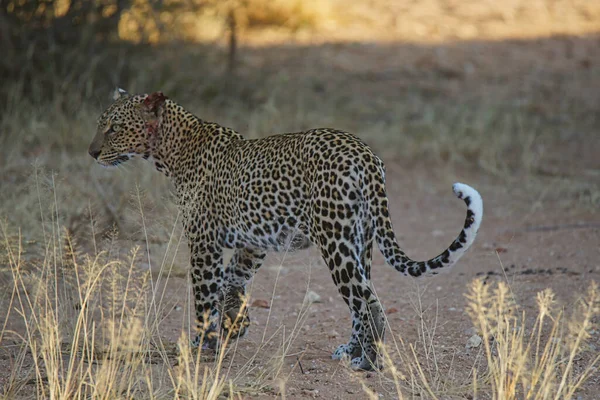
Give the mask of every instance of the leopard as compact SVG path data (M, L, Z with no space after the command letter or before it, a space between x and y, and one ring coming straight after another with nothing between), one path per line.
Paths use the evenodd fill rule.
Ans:
M192 345L215 350L226 337L237 339L245 335L250 324L249 312L246 306L247 286L263 263L268 252L300 250L313 245L317 248L343 300L348 306L352 322L350 340L333 350L332 359L348 361L352 369L369 371L382 368L381 346L384 340L387 322L384 310L371 281L373 248L376 243L386 262L402 275L416 277L435 275L452 267L474 242L482 220L483 202L478 191L462 182L453 184L453 193L467 205L465 222L456 239L440 254L426 261L413 261L400 247L393 228L386 186L386 170L383 162L366 143L356 135L332 128L321 128L249 139L232 129L201 119L159 91L148 94L132 94L118 88L111 103L98 119L96 133L88 149L89 154L103 167L116 167L133 158L140 158L150 161L158 171L166 175L172 183L190 253L190 268L197 332ZM224 266L224 249L231 249L233 253L229 262Z

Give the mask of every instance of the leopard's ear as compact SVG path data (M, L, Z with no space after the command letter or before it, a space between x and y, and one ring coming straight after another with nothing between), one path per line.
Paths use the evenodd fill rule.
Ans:
M144 111L144 118L146 122L146 127L148 131L150 141L155 140L161 130L162 118L162 113L160 113L167 99L167 97L161 92L154 92L146 97L141 103L140 106Z
M158 111L162 108L167 98L163 93L159 91L160 92L155 92L149 95L144 99L143 104L148 111L158 115Z
M113 94L113 100L115 101L125 97L129 97L129 93L125 90L121 88L116 88Z

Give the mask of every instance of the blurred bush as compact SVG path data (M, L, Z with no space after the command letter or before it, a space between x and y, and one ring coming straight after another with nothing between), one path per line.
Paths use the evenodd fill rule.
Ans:
M17 103L24 99L36 102L66 97L75 104L90 98L122 81L125 76L136 73L124 60L134 47L143 53L148 44L178 41L206 42L227 38L229 70L233 69L239 35L247 29L273 27L293 31L317 25L327 9L327 2L321 3L317 0L182 0L8 0L0 3L0 44L5 54L0 61L0 72L8 84L0 88L0 98L4 104Z
M78 94L72 97L78 102L81 95L91 95L89 84L104 62L103 56L105 44L117 39L118 26L122 13L131 6L130 0L8 0L1 3L0 11L1 43L4 53L0 61L0 72L7 83L3 88L1 95L4 104L17 102L23 98L38 101L54 97L58 93L70 92L76 85Z
M133 0L128 10L123 13L119 29L119 35L122 39L138 42L156 42L173 40L202 41L215 39L223 36L231 27L231 18L234 18L237 29L243 31L248 29L279 28L289 31L318 27L331 12L329 1L309 0L172 0L168 1L154 0Z

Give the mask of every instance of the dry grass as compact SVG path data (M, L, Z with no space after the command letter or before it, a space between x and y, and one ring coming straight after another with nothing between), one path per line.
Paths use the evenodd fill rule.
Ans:
M215 399L243 393L259 393L269 389L267 383L279 381L284 385L286 377L282 375L284 360L304 321L309 304L303 305L291 332L277 330L268 336L264 334L254 353L247 359L236 358L237 345L231 343L231 337L223 338L219 351L214 354L190 349L189 338L193 335L189 283L180 323L183 332L176 343L172 343L161 334L161 325L174 308L172 296L167 293L168 282L175 273L174 262L181 239L174 228L159 266L153 269L143 267L144 262L151 263L142 199L138 193L136 197L148 253L136 246L125 256L117 247L122 245L110 231L97 241L94 221L90 220L93 249L83 254L62 224L57 199L48 208L40 202L39 206L46 240L42 245L43 253L25 251L20 231L13 232L5 220L0 223L3 253L0 259L2 279L7 289L0 297L0 309L5 311L0 332L0 344L13 365L9 376L3 381L0 396L7 399L16 397L61 399L84 398L156 398ZM277 351L266 357L262 355L275 339L280 340ZM232 363L239 363L233 371ZM50 188L56 195L56 186Z
M600 313L600 293L596 283L592 283L567 316L556 306L553 293L549 288L537 294L538 313L533 327L526 326L525 312L519 312L507 284L501 283L495 288L491 288L480 280L476 280L471 285L467 298L469 302L468 312L475 326L481 333L488 369L484 379L491 387L495 399L569 399L575 397L577 391L588 378L597 371L600 360L600 354L587 354L586 360L582 362L581 355L587 351L586 343ZM575 368L576 357L579 365Z
M466 374L455 371L454 359L443 362L437 352L440 344L434 341L438 312L423 309L420 292L413 296L417 303L416 311L420 322L418 340L409 344L397 333L392 339L392 343L381 346L385 367L380 379L394 389L389 394L400 399L410 398L441 399L486 398L497 399L570 399L579 397L578 391L591 376L597 374L600 367L600 356L589 347L591 332L598 328L597 322L600 315L600 294L597 284L592 282L586 292L576 299L575 305L569 313L558 306L550 288L537 293L537 312L533 320L519 309L512 296L510 287L504 281L492 286L478 279L470 283L466 296L468 301L467 311L482 342L471 351L478 352L471 370ZM367 398L378 399L379 394L363 382L363 389Z
M110 239L103 250L100 243L94 245L95 251L84 255L79 253L71 238L63 229L55 202L52 207L56 212L49 215L44 254L42 258L31 259L25 254L21 235L15 240L6 223L2 223L2 236L8 270L2 272L12 284L3 300L2 308L7 311L0 336L0 342L14 360L14 367L3 388L4 398L29 397L60 399L65 398L183 398L214 399L224 391L225 378L218 375L224 360L220 354L213 363L201 363L202 351L190 353L185 330L176 346L164 342L159 327L168 307L164 299L164 285L171 272L167 265L156 280L149 271L139 268L140 252L135 247L127 257L113 257ZM158 363L164 366L164 371L158 373L154 367ZM34 384L33 392L26 386ZM200 386L198 376L204 376Z
M272 382L279 382L283 388L290 374L283 374L284 361L305 322L310 303L301 305L295 324L287 332L285 326L267 334L268 317L261 340L252 354L237 358L237 342L232 343L230 336L223 339L217 354L191 349L188 342L194 331L191 283L187 282L187 297L174 299L167 289L170 278L183 272L177 270L176 261L183 236L175 216L167 243L154 247L149 241L149 227L142 193L137 189L130 202L140 220L139 234L145 243L124 254L116 229L100 233L93 215L88 221L91 239L81 240L91 248L84 252L63 224L62 211L54 175L47 176L37 170L29 187L38 203L42 243L24 239L20 229L14 231L4 219L0 224L2 246L0 275L7 290L0 297L0 309L4 312L0 334L0 344L12 365L10 375L1 383L0 398L50 398L54 399L89 398L154 398L217 399L225 395L236 398L244 394L257 394L271 389ZM161 334L163 323L174 310L173 300L184 303L180 323L182 333L175 344ZM159 257L150 257L151 250L163 250ZM275 284L271 298L272 304L277 288ZM252 284L247 296L254 294ZM49 181L43 188L41 181Z

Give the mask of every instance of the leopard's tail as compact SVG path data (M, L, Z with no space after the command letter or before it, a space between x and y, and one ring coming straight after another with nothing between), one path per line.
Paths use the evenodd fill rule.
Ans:
M447 249L437 256L427 261L415 261L409 258L398 245L393 230L387 207L387 198L385 197L379 202L380 206L379 211L384 215L373 215L375 222L375 234L378 245L387 262L397 270L405 275L410 275L416 277L426 274L436 274L441 268L448 268L455 264L472 244L476 236L482 220L483 204L481 196L474 188L462 183L454 183L453 188L455 195L466 203L467 207L466 219L463 228L458 236Z

